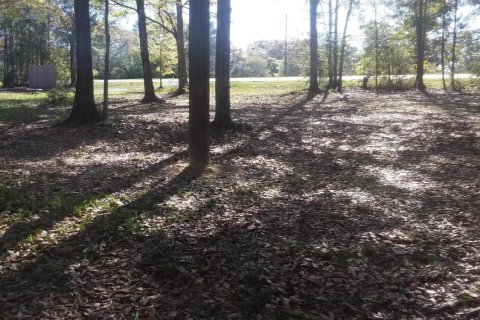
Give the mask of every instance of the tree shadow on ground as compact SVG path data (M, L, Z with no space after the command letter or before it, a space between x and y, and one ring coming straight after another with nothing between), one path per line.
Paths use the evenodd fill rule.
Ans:
M64 318L102 318L106 317L239 319L258 318L274 319L365 318L460 318L479 301L467 294L475 283L475 268L468 269L478 256L478 236L467 240L460 234L475 229L464 225L475 220L465 214L460 224L439 206L459 212L470 208L470 204L455 202L457 195L445 192L456 184L457 173L440 178L437 173L448 170L450 160L422 167L429 159L459 153L460 149L439 149L438 144L456 142L444 138L456 128L447 125L443 131L429 131L443 116L433 119L419 111L382 104L361 104L362 96L346 100L332 96L321 104L319 99L309 100L298 94L278 106L259 105L247 107L242 121L251 124L252 130L234 131L213 137L213 164L199 179L192 179L176 161L146 170L143 177L151 176L154 182L123 205L88 221L82 230L49 247L10 263L0 276L0 299L4 306L0 314L7 318L20 312L26 317L60 315ZM479 172L476 159L469 168L471 176ZM459 166L474 160L470 157L456 159ZM478 189L478 181L473 181L470 199ZM377 101L368 95L366 101Z
M28 182L19 187L7 189L9 201L0 209L4 212L1 218L12 221L9 227L5 229L0 237L0 255L4 256L9 250L20 244L30 236L40 232L46 232L65 219L72 219L79 225L86 223L80 216L80 212L97 205L103 206L102 210L108 212L120 205L108 196L127 190L133 187L142 180L153 177L155 173L187 156L187 151L181 151L163 159L146 168L135 168L130 166L108 165L89 166L83 173L67 175L60 173L43 172L35 176L28 177ZM116 178L99 176L99 172L114 172ZM38 190L40 184L42 189Z

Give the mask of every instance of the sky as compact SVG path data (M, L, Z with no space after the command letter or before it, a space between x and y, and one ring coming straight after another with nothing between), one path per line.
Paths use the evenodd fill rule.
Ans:
M290 38L307 38L309 26L309 10L307 0L232 0L231 4L232 8L231 41L235 47L246 48L248 44L258 40L277 40L285 38L285 15L287 15L287 33ZM295 1L296 5L292 5Z
M239 48L246 49L249 44L259 40L285 40L285 16L287 16L287 34L289 39L308 38L309 30L309 9L308 0L231 0L232 12L231 21L231 40L234 47ZM361 47L363 37L361 27L361 20L366 20L373 19L373 11L370 7L355 11L349 24L350 43L355 46ZM130 14L124 25L131 27L136 21L136 15ZM480 29L480 19L478 16L476 21L472 23L471 29ZM340 23L339 30L343 32L343 23L345 13L340 13L339 19ZM320 34L325 30L321 24L322 20L320 16L318 29ZM378 15L380 19L385 14L380 7ZM188 19L188 12L184 18ZM320 13L322 8L318 7Z
M231 20L231 41L234 47L246 49L249 44L259 40L285 40L285 17L287 14L287 34L289 39L308 38L309 32L309 9L308 0L231 0L232 11ZM130 14L123 22L125 28L131 28L137 19L135 14ZM354 34L361 35L359 28L355 21L350 28L349 34ZM184 18L188 20L188 11ZM319 24L319 32L321 32L321 27ZM212 10L216 10L213 6ZM343 17L339 17L343 21Z

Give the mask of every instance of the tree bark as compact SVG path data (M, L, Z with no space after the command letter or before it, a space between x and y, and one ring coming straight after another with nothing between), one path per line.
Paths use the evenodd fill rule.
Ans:
M69 35L70 49L70 86L75 88L77 76L77 70L76 63L77 65L76 52L76 39L75 32L74 32Z
M177 53L178 77L179 82L178 93L184 93L188 85L188 81L186 61L185 46L184 29L183 6L181 2L183 0L177 0L176 6L177 18L177 27L175 41L176 39Z
M454 24L453 31L452 50L452 54L451 59L452 57L451 78L451 86L452 90L456 90L455 80L455 76L456 56L457 36L458 18L458 0L454 0Z
M318 67L318 41L317 18L317 12L319 0L310 0L310 72L309 95L312 96L319 92Z
M67 122L77 124L89 124L97 122L100 118L95 104L94 97L93 75L92 62L91 32L89 10L89 0L74 0L75 16L76 41L77 57L77 76L75 96L73 107Z
M148 40L145 9L144 0L136 0L139 33L141 57L143 74L144 84L144 97L141 102L143 103L160 102L161 100L156 96L153 83L153 79L149 55Z
M105 29L105 48L104 71L104 83L103 104L102 115L103 119L107 119L108 115L108 104L109 90L110 64L110 44L111 46L109 19L109 0L105 0L105 11L104 15L105 15L104 19Z
M334 25L334 33L333 38L334 36L333 45L333 88L336 88L338 84L338 78L337 80L338 72L338 18L339 2L340 1L336 0L335 3Z
M214 124L216 127L223 128L227 128L231 126L232 122L231 118L230 99L230 23L231 11L230 0L217 0L217 26L216 49L215 90L216 104Z
M424 44L425 40L425 7L424 9L425 4L424 0L417 0L416 3L416 44L417 58L416 87L423 92L426 88L424 82L424 60L425 48Z
M332 0L329 0L328 5L328 27L327 44L328 58L327 56L328 62L328 82L327 89L330 89L334 87L333 70L333 62L332 58L333 54L332 35L333 25L333 11Z
M442 82L444 91L448 90L447 89L446 85L445 72L445 45L446 41L445 37L446 27L446 13L447 11L446 0L443 0L442 25L441 46L441 60L442 78Z
M346 15L342 41L340 56L339 74L338 79L337 88L340 93L342 92L343 88L343 74L345 55L346 41L348 25L351 14L353 7L353 0L349 0L349 6L347 11L347 15Z
M201 171L209 164L209 142L210 138L209 133L209 43L210 37L209 8L209 0L196 0L190 2L189 35L189 41L190 45L189 58L190 91L189 98L189 146L190 168L195 171Z
M377 8L375 3L374 5L374 11L375 19L374 17L375 29L375 91L378 95L378 82L379 64L379 43L378 45L379 40L378 27L377 12Z

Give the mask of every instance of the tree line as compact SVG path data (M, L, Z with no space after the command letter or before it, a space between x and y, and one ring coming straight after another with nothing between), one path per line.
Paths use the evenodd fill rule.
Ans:
M389 84L393 83L398 75L420 72L433 72L445 74L444 87L455 88L455 82L451 76L457 72L480 73L480 60L477 54L480 43L479 32L468 27L471 21L478 16L478 0L441 0L413 1L389 0L366 2L343 0L310 1L310 20L318 29L317 33L311 28L310 39L290 39L287 44L280 40L258 41L251 44L245 49L232 47L230 53L230 73L232 77L305 76L310 74L309 58L312 43L317 49L318 76L330 88L341 87L343 74L354 74L370 76ZM107 17L111 26L109 34L110 50L108 54L109 76L116 79L141 78L144 72L150 70L154 77L174 77L179 79L179 92L185 92L188 81L187 71L189 46L187 24L184 20L185 12L189 10L189 3L185 0L146 0L142 1L110 0ZM3 63L0 73L0 79L5 87L27 85L28 64L52 64L56 66L59 83L74 85L76 80L75 51L75 33L73 7L73 0L49 0L21 1L4 0L1 4L0 19L0 53ZM90 9L92 21L92 57L95 78L104 78L106 60L105 1L92 0ZM365 39L361 45L353 45L347 30L353 16L361 25ZM210 75L214 77L216 24L210 26L210 43L211 60ZM139 18L134 30L127 30L121 27L122 19L127 13L136 14ZM371 15L362 21L365 12L384 12L387 8L396 8L387 15ZM150 68L146 68L145 46L148 46ZM142 18L142 7L145 14L145 25ZM288 63L283 63L288 51Z
M162 71L167 68L167 59L176 65L176 74L179 79L178 92L183 94L189 85L189 126L190 166L196 170L203 168L209 163L209 79L214 67L215 81L215 118L212 125L221 128L232 127L230 108L230 77L241 64L249 65L239 50L230 50L230 26L231 0L216 0L216 31L212 37L210 0L133 0L38 0L32 1L20 0L16 1L0 1L3 45L3 86L11 86L25 81L26 67L32 63L42 64L51 63L64 67L69 72L71 85L75 87L75 99L67 123L81 124L97 122L108 117L108 85L114 53L124 50L111 40L111 16L116 17L129 12L137 14L138 51L139 61L135 65L140 66L144 82L144 96L141 103L162 102L156 95L153 83L152 49L161 56L158 68ZM364 23L366 39L363 45L364 52L359 56L356 68L363 67L364 74L374 73L376 86L379 77L386 73L389 81L408 70L416 72L415 87L425 91L423 76L429 63L439 61L443 75L449 69L451 87L455 88L454 74L458 65L460 48L464 50L463 61L478 73L478 56L468 51L479 46L478 35L471 31L461 33L472 15L462 16L460 8L465 5L478 8L478 0L384 0L370 3L375 18ZM310 12L310 38L308 42L297 41L299 58L293 60L309 74L309 93L312 97L320 91L320 79L326 78L325 89L342 91L343 77L346 67L355 65L353 49L348 42L348 23L360 4L358 0L309 0ZM291 75L285 52L288 48L274 41L260 41L250 46L247 53L262 61L272 76L281 72L282 53L284 57L283 75ZM102 113L98 111L93 97L94 55L99 46L91 35L102 33L103 58L104 98ZM390 22L378 18L377 13L380 5L396 7ZM185 24L183 11L189 9L189 21ZM166 49L170 45L174 48L175 54ZM459 41L460 36L464 38L462 47ZM319 33L319 20L323 23ZM152 42L159 46L153 48Z

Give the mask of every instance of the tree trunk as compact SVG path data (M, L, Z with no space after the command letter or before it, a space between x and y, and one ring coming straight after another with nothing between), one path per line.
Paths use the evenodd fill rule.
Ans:
M149 55L148 40L145 9L144 0L136 0L139 33L141 57L143 74L144 84L144 97L141 102L143 103L160 102L161 100L156 96L153 83L153 79Z
M423 92L426 88L424 82L424 58L425 48L424 44L425 40L425 12L424 8L425 4L424 0L417 0L416 5L416 44L417 58L416 87Z
M159 69L159 89L163 89L164 88L163 85L163 63L161 59L160 58Z
M328 62L328 82L327 89L330 89L334 87L333 74L333 67L332 62L333 62L332 58L333 54L332 37L333 23L333 13L332 0L329 0L328 5L328 29L327 42L328 58L327 56Z
M100 118L95 104L94 95L92 61L91 32L89 10L89 0L74 0L75 16L76 41L77 55L77 76L75 96L73 107L67 122L78 124L88 124L97 122Z
M349 21L353 7L353 0L350 0L346 18L345 17L345 22L343 34L342 41L340 57L339 73L337 86L338 90L338 92L342 93L343 87L343 74L345 55L347 31Z
M442 25L441 46L441 60L442 78L442 82L444 91L448 90L447 89L446 85L445 72L445 46L446 38L445 40L446 22L446 13L447 9L446 4L446 0L443 0Z
M105 48L104 71L104 83L103 104L102 115L103 119L107 119L108 115L108 103L109 89L110 63L110 44L111 46L109 19L109 0L105 0L105 11L104 15L105 15L104 19L105 29Z
M458 17L458 0L455 0L454 5L454 22L453 33L452 50L452 54L451 81L451 86L452 90L456 90L455 79L455 75L456 55L457 35Z
M288 33L288 14L285 14L285 19L284 42L284 71L283 73L286 78L288 75Z
M5 70L3 82L3 88L9 88L14 87L16 82L15 77L15 70L14 47L14 43L13 26L11 22L5 27L5 45L4 49L5 53Z
M336 88L338 83L337 74L338 76L338 18L339 2L340 1L336 0L335 3L334 25L334 33L333 38L334 36L333 45L333 88Z
M3 74L4 78L2 79L4 83L7 73L7 67L8 63L7 52L7 48L8 42L7 40L6 29L5 32L3 36Z
M183 6L181 0L177 0L176 6L177 18L177 28L175 40L176 40L177 52L178 77L179 82L178 93L184 93L187 87L188 83L187 69L186 62L185 46L184 31Z
M73 32L69 35L70 47L70 86L75 88L77 76L77 70L76 63L77 65L76 52L76 39L75 32Z
M216 49L216 61L215 78L216 76L215 89L216 104L214 126L221 128L226 128L230 127L232 123L230 105L230 21L231 11L230 0L217 0L217 26Z
M379 64L379 46L378 41L379 43L378 27L377 12L377 8L375 4L374 5L374 11L375 19L374 17L375 29L375 90L378 95L378 82Z
M310 0L310 74L309 95L314 96L319 91L318 68L318 41L317 18L317 12L319 0Z
M196 171L202 171L209 163L209 72L209 48L210 34L209 11L209 0L196 0L190 2L190 6L189 41L190 45L189 58L190 91L189 98L189 146L190 168Z

